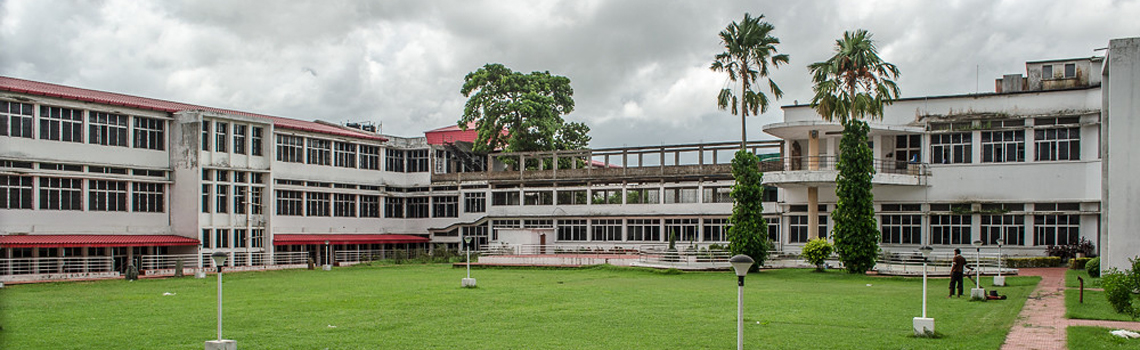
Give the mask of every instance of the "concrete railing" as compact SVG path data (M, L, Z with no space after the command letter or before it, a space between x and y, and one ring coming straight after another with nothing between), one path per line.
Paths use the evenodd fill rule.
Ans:
M113 261L112 257L42 257L40 258L14 258L0 259L0 275L62 274L80 274L114 272Z

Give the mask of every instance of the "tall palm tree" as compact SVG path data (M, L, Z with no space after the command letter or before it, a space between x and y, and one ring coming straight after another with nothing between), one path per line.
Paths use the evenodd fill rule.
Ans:
M746 148L747 139L745 118L749 115L756 115L767 111L769 100L767 95L753 86L757 80L768 77L770 67L774 69L789 62L788 54L779 54L776 45L780 43L779 39L771 35L774 28L771 24L761 21L763 15L753 18L747 12L741 22L732 22L719 35L726 51L715 56L715 60L709 68L716 72L728 72L728 79L718 95L718 109L731 109L732 114L741 116L742 149ZM782 91L773 80L768 79L769 90L777 100L782 96ZM735 93L729 85L740 81L740 93Z
M848 272L861 274L874 267L879 251L880 234L875 221L871 178L874 173L872 152L867 144L868 125L861 119L881 119L884 107L898 97L899 90L894 80L899 75L897 67L880 59L870 34L864 30L845 32L843 38L836 41L836 54L826 61L808 65L812 74L814 95L811 106L827 121L839 120L843 127L836 185L837 207L831 214L834 223L833 236L836 251Z

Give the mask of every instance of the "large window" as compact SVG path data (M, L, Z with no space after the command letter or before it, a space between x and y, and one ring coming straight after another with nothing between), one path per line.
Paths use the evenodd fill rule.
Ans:
M515 191L510 191L506 192L492 192L492 206L516 205L520 205L520 199L519 192Z
M428 167L429 159L428 150L424 149L417 150L407 150L407 172L425 172L429 171L429 165Z
M1017 162L1023 162L1025 153L1024 130L1008 130L1004 131L985 131L981 133L982 153L982 162L988 163Z
M587 220L559 220L557 228L557 241L586 241L587 237Z
M665 192L664 201L666 204L683 203L697 203L699 199L698 194L698 190L695 186L690 188L667 188L663 191Z
M972 134L968 132L964 133L953 133L931 134L931 149L932 163L938 164L961 163L972 163Z
M385 153L386 158L385 167L385 171L396 172L405 172L405 166L406 152L402 150L391 149L387 149Z
M661 241L660 224L660 219L628 219L627 236L627 240L632 241Z
M229 195L229 185L216 185L216 200L215 213L228 213Z
M360 145L359 148L359 169L379 170L379 152L380 148L376 146Z
M259 215L263 213L263 197L264 187L254 186L250 186L250 214ZM261 174L254 174L254 178L258 178Z
M33 192L33 177L29 176L0 175L0 209L32 209Z
M430 197L411 197L406 198L407 218L426 218L430 217L429 206Z
M558 190L556 196L558 206L559 205L583 205L587 204L588 200L587 190L582 189L580 190Z
M338 167L354 168L356 167L357 153L356 155L357 145L346 142L334 142L335 153L334 155L335 161L334 165Z
M727 241L728 219L720 218L716 218L712 219L703 219L703 241L708 242L722 242Z
M703 187L703 203L733 203L733 200L731 196L731 187L724 186L722 187Z
M56 210L83 210L82 195L82 179L56 178L48 178L44 177L40 179L39 209Z
M907 163L919 163L921 160L921 135L913 134L915 135L896 135L895 146L895 152L894 157L897 169L905 169Z
M89 143L103 145L128 147L128 133L129 117L125 115L114 114L101 112L90 112L88 120L89 130Z
M458 196L432 196L433 213L432 217L458 217Z
M210 134L211 136L210 129L211 122L205 120L201 122L202 129L201 127L201 151L209 151L211 142Z
M324 165L331 165L331 140L313 139L311 138L307 140L307 164Z
M1035 129L1035 161L1080 160L1080 129L1075 127L1070 128Z
M165 121L160 119L140 117L135 116L134 119L134 147L139 148L155 150L165 150Z
M675 235L675 240L683 242L694 242L698 240L698 231L699 219L691 218L687 218L683 219L665 219L665 228L666 240L670 236Z
M768 237L771 242L781 242L781 231L780 217L776 216L777 217L769 217L765 218L767 222L768 226Z
M618 219L604 219L600 220L592 220L592 230L591 239L594 241L622 241L622 220Z
M789 222L789 243L806 243L808 240L808 216L804 215L797 215L793 216L788 216Z
M961 245L970 244L972 240L971 225L972 227L972 216L968 215L930 215L931 244L946 245Z
M88 180L88 210L97 211L127 211L127 182L119 181L95 180Z
M334 216L339 217L356 217L356 195L352 194L339 194L334 194Z
M29 138L33 138L32 129L33 117L34 113L32 104L4 101L0 101L0 136L7 136Z
M880 218L882 243L889 244L921 244L921 215L882 215Z
M280 135L276 136L277 141L276 158L278 161L300 163L303 161L303 152L304 138L298 136Z
M1004 239L1004 245L1024 245L1025 225L1025 215L981 215L981 237L986 245L996 245L999 238Z
M404 218L404 198L396 197L385 197L385 218Z
M1034 219L1035 245L1041 246L1052 245L1067 245L1079 243L1080 215L1054 214L1050 215L1035 215Z
M240 124L233 124L233 149L234 153L241 154L246 154L246 148L247 126Z
M626 190L626 204L660 204L660 199L659 195L660 191L656 188L635 188Z
M82 110L57 107L50 107L40 105L40 139L73 142L83 142L83 123Z
M247 198L248 186L233 185L233 213L238 214L246 214ZM243 175L245 173L237 172L236 175Z
M228 152L229 133L228 132L228 124L223 122L215 122L215 152L223 153Z
M524 205L553 205L553 191L549 190L541 190L539 191L525 191L523 197Z
M330 210L331 206L329 193L309 192L306 195L306 215L312 217L325 217L330 216Z
M594 189L592 192L592 204L622 204L622 190L618 189Z
M278 190L276 192L276 209L277 215L288 216L303 216L303 192L298 191Z
M262 150L263 136L263 127L252 127L251 150L251 155L258 156L262 156L263 152Z
M376 218L380 217L380 213L379 196L375 195L360 195L360 217L372 218Z
M486 211L486 192L471 192L469 193L464 193L464 212L469 213L481 213Z

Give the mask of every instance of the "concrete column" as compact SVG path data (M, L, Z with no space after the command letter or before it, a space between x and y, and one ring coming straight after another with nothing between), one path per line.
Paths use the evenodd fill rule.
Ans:
M819 238L819 234L818 230L819 226L819 216L818 193L818 187L809 187L807 192L808 196L808 240Z
M820 154L819 141L819 134L818 130L813 130L809 132L808 149L808 153L807 170L818 170L818 158Z

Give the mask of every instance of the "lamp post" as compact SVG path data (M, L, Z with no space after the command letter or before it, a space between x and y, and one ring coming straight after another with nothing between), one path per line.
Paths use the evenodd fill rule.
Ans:
M980 286L980 272L981 268L980 255L980 247L984 244L982 240L979 239L972 242L972 244L976 249L976 260L975 267L976 277L975 281L976 285L976 288L971 289L971 299L985 299L985 291Z
M1005 277L1001 275L1002 270L1001 269L1002 256L1001 252L1001 248L1004 243L1004 239L1000 238L996 240L998 246L997 267L997 274L994 278L993 285L996 286L1005 286L1004 281Z
M749 269L755 261L751 257L741 254L730 257L729 261L733 268L738 278L738 320L737 324L738 328L737 347L738 350L743 350L743 293L744 279Z
M470 253L473 240L473 237L469 236L466 236L462 239L465 243L466 257L466 263L467 277L461 280L461 286L467 288L472 288L476 286L476 280L470 277Z
M933 249L931 246L924 246L919 249L923 257L923 292L922 317L917 317L913 319L913 327L914 331L917 336L925 336L934 333L934 318L927 318L927 269L928 259Z
M236 342L232 340L222 340L222 268L228 256L223 252L216 252L210 255L216 266L218 279L217 288L218 293L217 302L217 339L214 341L209 341L205 342L205 350L236 350Z
M324 243L326 247L326 255L325 253L326 264L324 264L322 268L326 271L331 271L331 264L332 260L331 251L330 241L326 240Z

